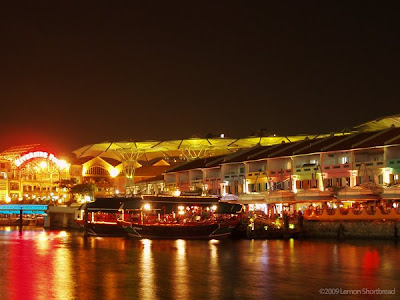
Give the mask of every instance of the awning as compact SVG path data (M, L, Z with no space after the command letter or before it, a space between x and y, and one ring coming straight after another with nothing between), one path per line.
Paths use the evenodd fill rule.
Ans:
M216 213L219 214L234 214L239 213L241 212L243 207L242 206L241 204L233 204L225 202L220 202L217 204L217 208Z
M338 195L337 198L338 201L352 201L356 202L367 201L375 201L379 199L380 198L376 195L360 194L362 195Z
M93 202L87 203L87 209L91 211L118 211L124 203L128 203L128 202L140 200L141 198L137 197L139 198L98 198Z

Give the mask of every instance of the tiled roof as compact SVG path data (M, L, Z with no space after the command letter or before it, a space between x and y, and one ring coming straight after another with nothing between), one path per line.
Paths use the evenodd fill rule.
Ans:
M396 127L398 128L390 128L386 130L375 132L376 134L371 137L366 139L361 142L352 145L353 148L363 148L381 146L385 145L386 142L397 138L395 137L400 137L400 127Z
M168 169L172 168L168 166L143 166L139 168L136 168L135 173L135 177L138 176L156 176L165 173Z
M30 152L38 150L43 150L40 144L29 144L31 145L14 146L7 149L0 153L0 155L4 156L13 155L23 155L29 152Z
M348 150L352 148L352 146L376 134L376 132L362 132L360 133L352 134L345 137L336 142L321 149L323 151L333 151Z
M280 150L272 153L268 156L269 158L278 157L283 157L293 155L294 151L304 148L306 146L310 145L310 146L318 140L311 139L313 140L306 140L293 143L290 143L287 147Z
M393 145L400 144L400 137L395 137L397 138L394 138L386 142L385 145Z
M116 159L105 157L101 157L101 159L102 159L111 165L115 167L116 166L122 163L121 162L121 161L116 160Z
M230 163L241 162L247 160L249 157L250 156L273 146L256 146L249 149L246 149L240 150L235 153L225 156L225 157L222 163Z
M142 179L134 182L137 183L153 182L155 181L163 181L164 179L164 175L162 174L160 175L158 175L153 177Z
M268 158L270 154L271 154L286 148L290 145L294 144L292 143L282 143L280 144L266 147L260 151L254 154L249 156L247 160L256 160L261 159Z
M344 138L346 136L332 136L330 137L323 138L316 140L315 141L315 142L308 145L306 145L302 148L294 151L293 154L297 155L300 154L308 154L318 152L320 152L322 148L326 147Z
M179 166L171 169L166 173L183 171L194 169L203 168L210 168L219 165L222 161L225 156L226 155L220 155L222 156L217 156L205 158L197 159L189 162L185 164Z
M71 164L76 165L81 165L93 159L95 157L89 156L88 157L76 158L75 158L71 160Z

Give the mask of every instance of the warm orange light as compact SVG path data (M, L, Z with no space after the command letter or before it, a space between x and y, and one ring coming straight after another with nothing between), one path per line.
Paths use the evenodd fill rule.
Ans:
M110 170L110 175L113 179L114 178L117 176L118 176L119 172L117 169L113 168Z

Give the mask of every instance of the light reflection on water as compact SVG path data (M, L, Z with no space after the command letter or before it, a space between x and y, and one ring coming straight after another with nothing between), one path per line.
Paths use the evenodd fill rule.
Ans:
M155 273L153 261L152 256L152 251L151 247L152 241L148 239L144 239L140 241L143 245L143 249L140 261L140 279L139 283L140 289L140 299L155 299L155 294L154 292L155 288Z
M2 227L0 231L0 299L202 299L251 299L300 298L303 294L319 298L319 288L368 289L396 289L400 292L399 280L400 270L398 259L399 245L393 241L346 241L342 242L310 240L226 240L196 241L174 240L132 240L120 238L84 238L81 233L61 231L45 231L39 228L35 230L28 229L21 234L14 228Z

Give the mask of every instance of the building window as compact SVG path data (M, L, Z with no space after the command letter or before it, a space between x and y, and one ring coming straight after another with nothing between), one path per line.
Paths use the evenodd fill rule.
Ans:
M90 168L89 168L86 173L85 175L96 175L105 176L109 176L109 172L107 170L100 166L94 166Z
M231 194L231 186L228 185L227 188L227 193L230 194Z
M248 186L248 190L249 192L253 192L254 190L254 184L249 184Z

